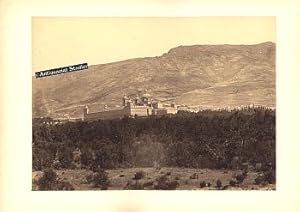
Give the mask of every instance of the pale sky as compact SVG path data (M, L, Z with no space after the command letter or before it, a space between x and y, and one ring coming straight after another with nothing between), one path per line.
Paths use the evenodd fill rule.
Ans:
M32 56L33 72L86 62L90 65L108 63L133 58L159 56L171 49L180 45L223 44L255 44L269 41L276 42L275 30L275 17L203 17L181 18L97 18L78 17L74 18L33 17L32 21Z

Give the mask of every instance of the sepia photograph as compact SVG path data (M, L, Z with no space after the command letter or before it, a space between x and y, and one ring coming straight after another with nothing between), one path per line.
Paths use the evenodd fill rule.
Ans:
M201 191L216 190L276 190L276 18L272 16L204 16L202 17L32 17L32 187L32 191L147 190L197 190Z

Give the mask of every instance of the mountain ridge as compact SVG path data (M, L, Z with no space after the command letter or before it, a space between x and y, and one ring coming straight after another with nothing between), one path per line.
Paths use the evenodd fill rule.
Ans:
M101 110L103 105L120 105L122 96L126 94L136 93L138 89L147 89L151 95L161 101L172 101L180 104L197 105L220 107L225 106L238 106L244 104L258 104L268 106L275 106L275 52L276 44L271 42L265 42L260 44L250 45L231 45L227 44L217 45L195 45L174 47L160 56L135 58L104 64L92 65L86 70L38 79L33 78L33 116L51 116L69 113L73 116L80 116L84 104L95 105L95 110Z

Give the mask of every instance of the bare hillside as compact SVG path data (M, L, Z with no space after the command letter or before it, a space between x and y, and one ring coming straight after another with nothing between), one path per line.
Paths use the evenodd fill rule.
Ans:
M105 104L112 105L120 105L122 95L136 93L138 89L147 89L152 96L161 101L170 101L192 105L199 105L215 107L236 106L253 103L268 106L275 106L275 43L268 42L255 45L204 45L182 46L173 48L161 56L153 57L132 59L113 63L90 66L88 70L37 79L33 78L33 116L41 116L60 115L68 112L72 116L79 116L85 103L94 106L94 110Z

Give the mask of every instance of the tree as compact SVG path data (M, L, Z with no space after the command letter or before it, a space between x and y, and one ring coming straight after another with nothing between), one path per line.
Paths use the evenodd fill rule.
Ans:
M37 183L39 188L39 190L56 190L57 188L57 174L51 169L45 169L44 172L43 176L39 179Z
M103 190L107 190L109 185L110 185L110 181L108 177L108 173L105 170L101 169L99 171L98 170L94 176L93 181L95 187L100 187L102 191Z

